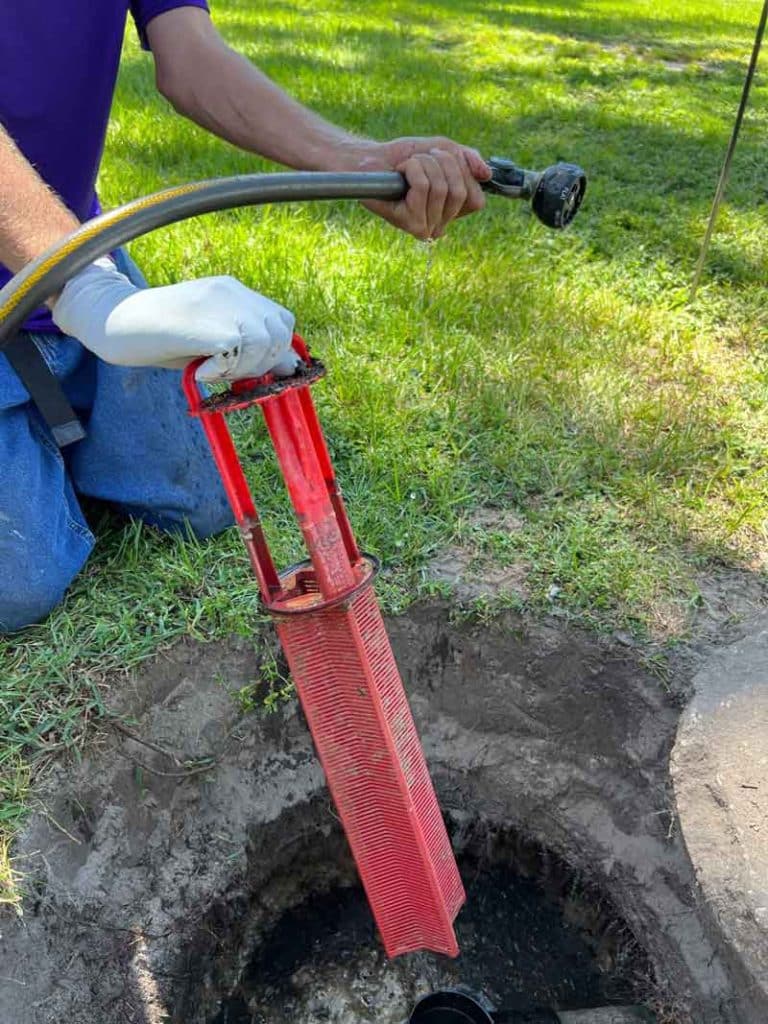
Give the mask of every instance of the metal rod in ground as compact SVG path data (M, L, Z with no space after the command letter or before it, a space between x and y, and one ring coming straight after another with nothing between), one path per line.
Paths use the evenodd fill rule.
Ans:
M768 20L768 0L765 0L756 36L753 50L736 119L713 202L709 220L702 246L690 293L690 301L694 300L697 293L710 245L719 211L728 181L732 162L746 110Z

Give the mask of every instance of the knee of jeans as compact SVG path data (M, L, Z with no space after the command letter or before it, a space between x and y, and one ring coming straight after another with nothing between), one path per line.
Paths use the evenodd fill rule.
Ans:
M188 519L189 526L195 536L199 539L205 539L223 532L234 524L234 517L228 502L211 500L210 502L198 509Z
M198 539L205 539L223 532L234 524L234 517L230 505L223 493L219 492L210 495L205 501L201 502L187 516L188 527Z
M56 579L42 572L38 578L18 580L13 588L6 586L0 587L0 633L12 633L39 622L46 618L55 607L61 603L71 580L63 581L57 573Z
M194 537L201 540L219 534L234 524L234 516L226 499L213 495L206 502L197 504L193 509L187 509L182 513L178 511L144 510L139 511L128 509L128 514L139 519L167 533L187 535L191 532Z

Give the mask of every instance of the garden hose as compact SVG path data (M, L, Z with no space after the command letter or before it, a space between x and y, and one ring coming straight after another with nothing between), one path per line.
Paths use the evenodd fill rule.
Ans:
M85 435L61 388L36 347L18 333L29 315L56 293L74 276L97 258L152 230L208 212L258 204L329 199L372 199L396 201L404 197L408 188L405 178L397 172L337 173L315 172L292 172L273 174L257 174L207 180L174 187L134 201L91 220L55 244L16 274L0 291L0 347L18 373L61 446L79 440ZM587 183L583 170L573 164L558 164L542 172L525 171L508 161L497 159L491 161L493 177L480 185L488 192L530 200L538 217L551 228L566 228L579 209Z

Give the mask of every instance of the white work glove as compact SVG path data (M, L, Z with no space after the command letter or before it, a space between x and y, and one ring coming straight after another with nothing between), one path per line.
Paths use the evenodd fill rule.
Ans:
M118 271L112 260L104 256L70 279L52 308L53 320L65 334L73 336L105 362L128 366L153 366L180 370L195 358L208 356L195 375L200 381L229 380L260 376L271 371L282 377L293 373L300 359L290 347L295 319L289 311L229 276L209 277L157 288L139 289Z

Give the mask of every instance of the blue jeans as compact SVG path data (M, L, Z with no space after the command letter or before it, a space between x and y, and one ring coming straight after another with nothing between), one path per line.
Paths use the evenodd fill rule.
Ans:
M32 336L86 426L87 438L60 452L23 386L0 353L0 447L2 470L0 485L0 632L11 632L44 618L60 601L94 547L94 537L79 506L78 494L106 502L124 513L168 531L192 530L200 538L216 533L231 525L233 517L199 421L188 416L179 372L159 369L115 367L96 358L73 338L39 334ZM117 265L139 286L147 284L128 256L120 252Z

